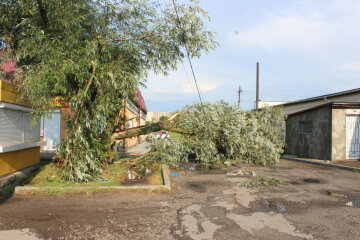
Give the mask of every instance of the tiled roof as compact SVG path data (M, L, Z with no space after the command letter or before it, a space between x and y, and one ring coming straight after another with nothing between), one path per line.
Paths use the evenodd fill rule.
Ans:
M16 62L13 62L8 60L8 62L7 60L4 64L0 64L1 71L5 72L6 73L13 72L17 69L15 68Z
M140 109L146 113L147 113L147 110L145 102L141 93L138 89L137 92L135 94L135 98L137 99L139 107L140 107Z

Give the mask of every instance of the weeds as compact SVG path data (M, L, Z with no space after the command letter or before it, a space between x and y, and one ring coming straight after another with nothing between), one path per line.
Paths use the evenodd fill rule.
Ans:
M262 186L280 186L284 184L285 183L281 180L276 178L270 177L258 176L258 178L254 180L248 180L238 183L238 186L251 187L256 187L258 188Z

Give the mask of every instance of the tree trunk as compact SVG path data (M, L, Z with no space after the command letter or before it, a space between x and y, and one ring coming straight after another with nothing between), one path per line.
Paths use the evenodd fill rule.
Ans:
M183 129L173 127L172 128L173 124L171 124L169 120L166 121L162 121L146 126L142 126L133 128L116 133L112 134L114 140L120 140L133 137L147 134L153 132L155 132L163 130L169 131L186 134L190 134L192 133Z

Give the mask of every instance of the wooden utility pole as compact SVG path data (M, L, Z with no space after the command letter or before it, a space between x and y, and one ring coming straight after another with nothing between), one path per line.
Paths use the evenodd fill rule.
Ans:
M259 97L259 62L257 62L256 69L256 111L258 111Z
M240 95L242 91L241 86L239 86L238 95L238 109L240 109Z

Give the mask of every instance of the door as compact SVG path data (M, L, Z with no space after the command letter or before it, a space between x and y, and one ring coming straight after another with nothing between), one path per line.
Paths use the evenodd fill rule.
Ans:
M346 115L346 159L360 159L360 115Z
M44 118L44 123L43 121L44 127L43 131L44 137L45 142L46 140L46 145L44 146L44 150L56 150L57 145L61 144L60 143L60 124L61 116L60 111L56 110L55 111L51 113L51 117L50 119Z

